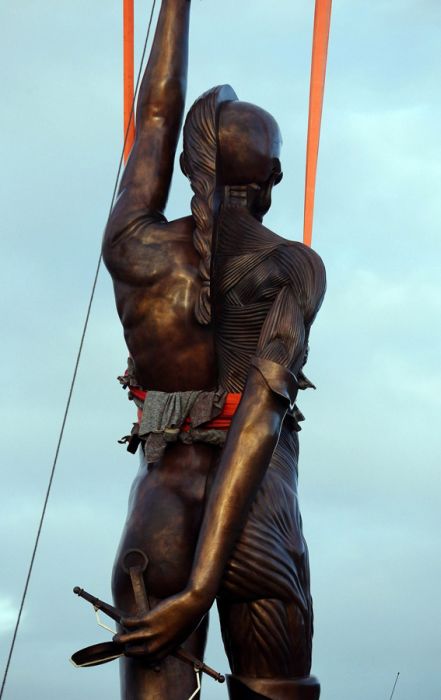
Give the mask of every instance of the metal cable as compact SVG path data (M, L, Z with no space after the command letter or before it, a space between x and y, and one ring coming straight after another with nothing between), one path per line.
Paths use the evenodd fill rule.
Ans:
M399 671L397 674L390 698L389 700L392 700L393 696L394 696L396 687L399 679L400 673Z
M7 679L18 632L31 578L45 516L53 482L61 445L68 416L72 397L84 344L102 261L102 254L100 254L96 268L82 332L67 400L57 443L49 480L29 566L15 627L8 655L0 692L0 700L2 699ZM109 220L114 204L123 163L124 155L124 150L127 140L131 123L133 119L136 99L138 92L150 34L157 0L153 0L150 16L134 93L129 121L124 138L124 143L119 163L110 205L107 221Z

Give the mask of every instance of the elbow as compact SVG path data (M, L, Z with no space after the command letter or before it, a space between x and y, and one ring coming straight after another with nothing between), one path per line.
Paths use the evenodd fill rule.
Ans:
M139 104L137 116L138 120L159 122L165 125L176 120L176 115L179 115L180 120L185 105L186 85L186 80L182 78L173 76L164 78L156 83L145 97L143 101Z
M247 413L246 417L240 420L240 426L238 432L238 442L248 446L247 451L258 453L272 452L278 440L283 421L288 407L285 403L275 400L271 396L270 401L271 405L259 406L257 400Z
M277 410L267 412L264 420L259 422L254 425L253 434L256 441L261 447L263 450L268 449L272 451L277 441L278 440L284 417L286 413L286 408L281 411Z

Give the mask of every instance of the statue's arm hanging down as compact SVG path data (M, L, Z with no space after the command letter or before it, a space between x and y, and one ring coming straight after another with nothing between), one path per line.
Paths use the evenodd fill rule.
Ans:
M245 698L245 692L261 693L252 697L282 697L317 698L320 690L308 678L311 661L312 614L307 553L297 501L298 420L302 417L294 403L298 389L309 385L301 370L306 359L309 330L324 295L325 277L320 257L300 244L290 243L264 227L261 222L271 203L271 190L282 178L279 156L281 138L275 119L259 108L238 100L233 90L226 85L209 91L194 104L186 120L181 165L193 188L192 216L168 223L163 217L184 104L187 63L189 0L163 0L158 25L138 104L136 141L123 177L120 194L105 235L103 255L114 282L116 299L133 365L126 381L132 396L142 396L137 439L141 441L141 465L131 493L128 517L115 563L113 586L116 605L129 613L117 638L128 645L122 673L122 697L137 700L158 697L185 700L192 681L166 657L156 675L148 663L163 658L181 643L200 656L204 651L205 615L217 597L224 642L234 676L230 688L232 697ZM145 579L153 611L136 617L132 589L124 565L125 554L133 548L142 550L150 561ZM228 431L216 427L234 396L241 399ZM135 648L140 639L143 643L142 657L137 658Z

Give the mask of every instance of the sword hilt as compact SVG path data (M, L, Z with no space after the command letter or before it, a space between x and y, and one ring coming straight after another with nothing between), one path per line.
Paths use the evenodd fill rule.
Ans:
M149 600L148 598L143 575L148 565L148 559L144 553L140 550L130 550L126 552L123 561L123 569L130 577L133 589L137 610L140 617L144 615L150 608ZM183 662L191 666L196 671L204 673L220 683L225 683L225 677L195 657L181 646L170 653ZM103 612L120 624L125 615L116 608L93 596L80 587L75 587L73 590L75 594L92 604L95 609ZM126 645L124 653L129 653L129 649L142 651L143 646L142 645ZM158 666L154 670L160 670Z

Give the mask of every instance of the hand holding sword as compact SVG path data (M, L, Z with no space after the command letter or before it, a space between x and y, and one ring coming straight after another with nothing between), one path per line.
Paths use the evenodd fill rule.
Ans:
M78 651L72 657L73 664L78 667L85 667L98 665L109 662L122 656L138 656L147 655L147 651L141 641L135 645L113 640L114 641L93 645ZM144 581L143 574L148 564L148 559L141 550L129 550L125 556L126 570L130 577L137 607L138 616L142 617L150 608ZM220 683L225 682L225 677L198 659L180 646L170 653L183 662L193 667L196 673L204 673ZM113 606L92 595L79 587L74 587L73 592L91 604L96 611L101 611L120 625L125 617L124 613Z

